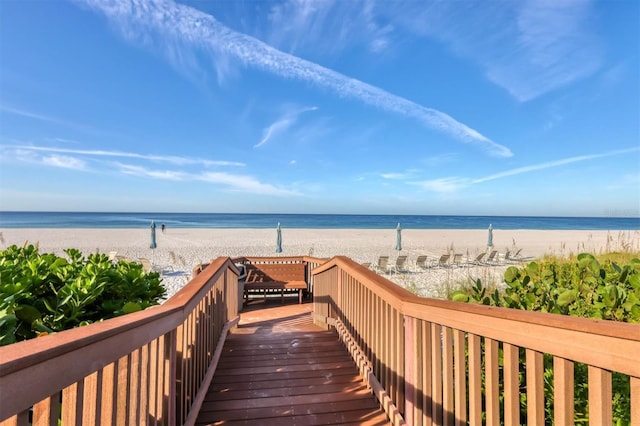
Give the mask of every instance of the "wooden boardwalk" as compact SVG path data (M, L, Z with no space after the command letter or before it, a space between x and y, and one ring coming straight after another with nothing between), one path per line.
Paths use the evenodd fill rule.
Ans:
M335 333L323 330L313 325L310 313L312 309L312 304L279 305L267 304L254 307L242 313L239 327L228 336L221 359L197 420L198 425L238 424L253 425L323 425L336 424L369 425L389 425L389 421L375 398L359 376L355 365Z

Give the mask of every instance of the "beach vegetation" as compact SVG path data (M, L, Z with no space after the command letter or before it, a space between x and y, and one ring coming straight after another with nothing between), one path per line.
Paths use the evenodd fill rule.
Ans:
M451 293L450 299L455 301L574 316L632 323L640 323L640 259L636 257L628 258L630 252L624 251L596 257L586 252L567 259L545 258L520 267L510 266L504 273L506 288L502 291L485 286L479 278L473 285L459 289ZM613 408L614 424L630 424L630 381L628 376L613 372L612 384L614 401ZM577 362L574 367L575 383L575 424L588 424L588 390L587 385L588 367ZM553 358L549 355L544 355L546 401L553 401ZM545 406L546 420L550 425L553 420L553 404ZM526 395L522 395L522 416L526 415ZM525 353L521 350L521 363L525 363ZM617 262L629 259L623 263Z
M0 252L0 346L100 321L117 316L141 310L160 303L166 291L157 272L145 272L141 264L134 262L119 261L115 263L111 262L106 254L94 253L85 257L79 250L71 248L64 250L66 258L49 253L40 253L38 246L25 244L21 247L13 245Z

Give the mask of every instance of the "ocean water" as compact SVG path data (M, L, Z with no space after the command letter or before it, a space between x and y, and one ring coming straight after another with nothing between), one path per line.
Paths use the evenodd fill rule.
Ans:
M279 222L283 228L358 229L384 229L395 228L399 222L403 229L487 229L490 223L496 229L574 230L640 230L640 218L600 217L596 218L580 217L535 217L513 216L458 216L436 215L339 215L317 214L242 214L164 213L34 212L0 212L0 228L147 228L153 219L159 227L163 222L168 228L274 228Z

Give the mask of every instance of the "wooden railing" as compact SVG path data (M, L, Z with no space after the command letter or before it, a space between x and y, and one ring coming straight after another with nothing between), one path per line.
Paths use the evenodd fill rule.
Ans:
M193 424L216 366L226 333L238 321L238 271L229 258L220 258L213 261L197 276L163 305L90 325L0 348L0 425L58 425L59 418L62 425L160 425Z
M545 403L553 405L554 425L574 425L574 363L582 363L588 365L588 395L589 425L612 425L612 371L628 375L630 381L631 425L640 426L640 326L636 325L419 298L347 258L337 256L314 270L314 320L318 325L335 327L394 424L427 425L453 424L492 425L545 424ZM545 401L545 379L543 361L545 355L553 358L553 401ZM526 395L526 415L520 416L520 393Z

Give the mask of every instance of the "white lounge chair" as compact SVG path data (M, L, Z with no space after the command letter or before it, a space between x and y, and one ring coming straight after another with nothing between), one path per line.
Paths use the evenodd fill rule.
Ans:
M429 268L428 261L428 256L424 255L419 255L416 259L416 267L418 270L423 269L427 269Z
M174 271L173 266L169 265L165 267L158 265L154 265L146 258L138 258L139 263L142 265L145 272L149 272L153 271L157 272L161 274L165 273L167 271Z
M379 256L377 263L375 266L375 269L380 272L385 273L385 274L389 272L389 263L388 265L389 257L387 256Z
M492 250L494 251L491 251L484 262L486 264L497 264L497 256L498 252L496 250Z
M443 267L447 267L451 266L449 264L450 254L443 254L439 259L437 265Z
M404 273L408 272L408 270L406 266L407 260L407 256L405 255L401 255L399 256L398 256L395 263L392 268L393 272L400 273Z
M483 252L479 254L478 254L474 260L471 263L475 265L482 265L484 257L486 254L487 253Z

